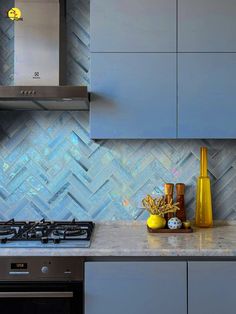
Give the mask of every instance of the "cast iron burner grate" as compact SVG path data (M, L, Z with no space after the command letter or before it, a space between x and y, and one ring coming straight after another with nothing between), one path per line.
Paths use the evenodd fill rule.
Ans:
M16 230L11 228L12 227L5 226L1 226L0 229L0 236L9 236L14 235L16 234Z
M70 221L48 221L44 220L38 221L16 221L13 219L6 222L0 222L0 239L2 244L6 244L7 242L26 241L37 241L45 244L50 242L55 244L59 244L63 241L90 241L95 224L90 221L78 221L74 220Z

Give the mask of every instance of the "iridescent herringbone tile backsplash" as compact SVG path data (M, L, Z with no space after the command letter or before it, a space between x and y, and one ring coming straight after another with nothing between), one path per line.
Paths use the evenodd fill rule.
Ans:
M199 166L199 146L206 145L209 149L209 170L211 174L215 219L236 219L236 140L223 141L219 140L204 141L196 140L186 140L106 141L93 142L89 137L89 119L87 113L75 112L0 112L0 220L13 218L20 219L39 219L43 217L49 219L70 219L74 217L79 219L108 220L121 219L130 220L147 218L141 207L140 201L146 193L161 193L164 182L184 182L188 185L186 199L189 217L193 217L195 202L195 184ZM89 0L69 0L68 5L68 40L67 81L71 84L83 84L89 82ZM12 84L13 74L13 24L6 19L1 19L0 28L0 84ZM1 1L0 10L6 5L7 1Z
M234 219L236 206L236 141L164 141L159 140L151 141L103 141L95 142L90 140L88 132L88 114L79 112L14 112L0 114L0 164L1 168L0 179L0 219L7 219L13 217L20 219L38 219L42 217L50 219L68 219L72 218L101 220L106 219L143 219L145 215L140 207L140 200L147 193L159 193L162 189L163 183L167 181L175 182L182 181L188 185L187 194L187 205L189 214L192 218L195 200L195 184L199 166L198 158L200 145L207 145L209 149L209 166L213 188L215 217Z

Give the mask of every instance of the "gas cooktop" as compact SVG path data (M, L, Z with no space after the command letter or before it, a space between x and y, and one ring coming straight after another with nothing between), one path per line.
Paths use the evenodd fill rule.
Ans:
M0 222L0 243L1 247L51 247L57 248L62 247L81 248L85 248L90 246L93 231L95 224L90 221L78 221L74 220L70 221L48 221L44 220L38 221L16 221L13 219L6 222Z

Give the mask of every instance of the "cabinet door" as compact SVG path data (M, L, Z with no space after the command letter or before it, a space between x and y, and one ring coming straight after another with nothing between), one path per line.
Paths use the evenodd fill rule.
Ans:
M235 313L236 305L235 291L236 289L236 262L190 262L188 269L188 285L189 309L188 314L210 314Z
M236 0L178 0L178 29L179 33L178 35L179 51L186 52L236 52Z
M91 0L91 52L172 52L176 51L176 0Z
M91 57L91 87L92 95L90 111L90 115L91 137L97 139L117 139L122 138L127 139L136 138L176 138L176 58L175 54L123 53L93 53Z
M85 314L142 314L146 313L167 314L186 314L187 310L186 289L187 291L186 272L186 262L87 262L85 265Z
M178 134L180 138L236 138L235 118L236 114L236 107L235 103L236 95L236 54L232 53L200 53L198 54L194 53L186 54L179 54L178 71L179 80L178 85L179 86L178 93L179 106L178 111L179 115L178 119L179 125L179 130Z

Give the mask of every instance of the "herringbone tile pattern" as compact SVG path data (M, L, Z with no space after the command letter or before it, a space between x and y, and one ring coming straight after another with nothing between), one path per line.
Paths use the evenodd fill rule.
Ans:
M236 219L236 140L220 141L181 140L111 141L113 140L95 142L90 140L88 131L89 125L88 114L79 112L1 112L0 117L0 220L14 217L18 219L39 219L43 217L49 219L70 219L74 217L79 219L108 220L122 219L129 220L147 218L141 207L140 201L146 193L158 194L162 192L164 182L185 182L187 186L186 200L189 218L193 217L195 204L195 184L199 169L199 149L201 145L206 145L209 149L209 172L211 176L215 219ZM73 84L89 84L89 0L69 0L68 5L68 83ZM8 84L12 81L13 63L12 28L1 20L0 27L0 84Z
M90 0L68 0L67 3L67 84L70 85L76 84L81 85L89 85L89 65L90 61L89 48L90 41L89 30L89 16Z
M215 218L223 218L234 219L236 206L236 141L197 141L155 140L105 141L95 142L90 140L88 130L88 114L79 112L2 112L0 118L1 135L0 147L0 219L7 219L13 217L20 219L38 219L42 217L49 219L68 219L72 218L101 220L106 219L144 219L146 216L141 207L140 201L146 193L158 194L162 192L164 182L184 182L188 185L186 199L189 217L193 217L195 202L195 184L199 168L199 147L206 144L209 148L209 171L211 176L214 201Z

